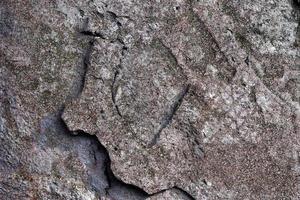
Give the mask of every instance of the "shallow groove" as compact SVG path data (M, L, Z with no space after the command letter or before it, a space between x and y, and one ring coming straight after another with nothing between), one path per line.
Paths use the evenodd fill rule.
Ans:
M117 70L114 75L114 76L111 87L111 91L112 101L119 116L122 117L122 115L116 102L116 95L118 88L118 86L116 86L116 80L119 74L119 71Z
M158 130L155 134L154 137L149 144L149 147L151 147L155 145L158 141L160 137L162 131L171 123L173 118L181 104L184 98L188 92L190 87L190 84L188 84L188 85L184 87L180 93L176 96L174 101L165 115L160 124L160 126Z
M85 85L87 72L90 65L90 61L91 57L95 42L95 38L94 38L89 41L82 57L82 60L77 70L78 75L76 79L75 79L71 90L69 93L68 97L66 98L67 102L79 97L83 90Z

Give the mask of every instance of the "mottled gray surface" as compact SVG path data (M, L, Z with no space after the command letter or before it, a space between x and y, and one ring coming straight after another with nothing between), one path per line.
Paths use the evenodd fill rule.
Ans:
M300 134L300 30L299 26L300 4L298 0L230 0L178 0L174 1L100 0L73 1L61 0L18 0L14 1L2 0L0 6L0 199L151 199L298 199L300 195Z

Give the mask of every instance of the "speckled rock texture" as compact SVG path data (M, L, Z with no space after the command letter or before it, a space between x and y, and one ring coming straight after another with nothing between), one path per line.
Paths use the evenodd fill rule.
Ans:
M172 0L40 0L1 0L0 5L0 199L8 200L12 199L123 200L180 200L197 199L202 200L285 199L298 200L300 195L300 2L296 0Z

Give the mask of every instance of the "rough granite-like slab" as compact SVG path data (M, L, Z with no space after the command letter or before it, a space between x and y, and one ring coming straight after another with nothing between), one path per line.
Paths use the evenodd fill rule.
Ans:
M18 0L14 1L2 0L0 6L0 199L105 199L109 200L138 199L160 200L167 199L299 199L300 193L300 34L299 28L300 12L300 2L296 0L173 0L89 0L72 1L64 0Z

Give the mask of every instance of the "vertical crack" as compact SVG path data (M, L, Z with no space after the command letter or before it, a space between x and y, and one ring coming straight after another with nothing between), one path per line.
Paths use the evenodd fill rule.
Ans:
M69 97L67 97L67 100L78 98L81 94L83 90L86 80L86 76L88 69L90 65L90 60L94 45L95 41L95 38L94 38L89 41L86 49L84 53L82 61L77 71L78 73L78 78L74 81L72 89L69 95Z
M150 143L149 146L150 147L154 146L158 141L160 137L162 131L171 123L173 118L176 113L176 112L182 103L184 98L188 92L190 87L190 84L188 84L188 85L184 87L182 91L176 96L174 101L169 110L165 115L162 120L160 124L160 126L158 130L155 134L154 137Z
M297 47L299 47L300 45L300 0L291 0L291 4L294 11L294 14L296 19L298 23L296 31L296 35L295 44L293 44Z
M116 71L115 71L111 87L111 91L112 101L117 112L120 117L122 117L122 115L120 111L119 107L116 100L116 97L119 86L120 85L116 84L118 77L120 73L120 71L118 70L122 69L122 66L123 58L125 55L125 53L128 49L122 39L118 38L114 41L111 42L118 42L121 46L122 44L121 55L121 56L119 60L119 65L117 67Z
M259 104L257 100L257 92L255 86L252 86L250 89L250 95L249 93L250 101L253 102L255 107L256 107L257 111L261 118L261 123L265 126L266 124L264 116L264 113L262 108Z
M80 87L78 95L80 95L82 93L86 79L86 75L88 70L88 68L90 65L91 64L90 61L91 56L95 41L94 37L92 40L90 40L84 56L83 61L83 68L81 74L82 78L81 79L81 87Z
M112 101L119 116L122 117L121 113L120 112L119 108L116 102L116 94L118 89L118 85L116 85L116 80L119 74L119 70L117 69L114 75L113 81L111 87L111 91Z

